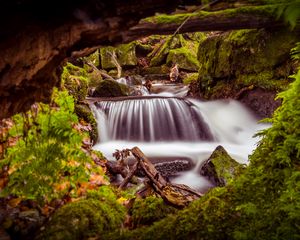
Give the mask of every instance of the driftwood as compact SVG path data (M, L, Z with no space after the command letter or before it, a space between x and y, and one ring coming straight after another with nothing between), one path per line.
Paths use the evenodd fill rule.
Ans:
M97 74L99 74L105 78L107 78L114 81L116 80L113 78L104 71L97 68L94 64L89 61L84 62L89 66L95 71L96 71Z
M109 52L109 53L111 57L112 63L116 66L117 70L117 79L121 78L122 72L122 68L117 59L117 57L115 51L111 52L113 53Z
M192 189L187 186L179 184L173 184L165 180L150 161L138 147L133 147L135 148L125 150L128 155L130 151L137 161L129 173L119 187L121 189L125 187L133 176L139 167L140 167L144 170L145 174L148 179L147 184L153 189L155 193L159 194L164 200L168 204L178 208L182 208L186 206L191 202L201 197L201 194Z

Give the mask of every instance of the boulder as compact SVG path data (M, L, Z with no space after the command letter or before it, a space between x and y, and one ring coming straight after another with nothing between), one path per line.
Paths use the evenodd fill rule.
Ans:
M290 49L294 46L297 41L297 33L286 30L269 31L264 29L259 30L240 30L218 33L212 33L205 39L200 42L198 50L198 59L200 64L198 81L200 82L199 86L202 97L208 99L224 98L233 97L241 88L252 85L271 91L277 91L286 88L288 76L293 72L294 65L290 57ZM225 97L222 89L226 88L227 84L231 90Z
M93 97L113 97L128 96L129 94L129 87L123 84L119 84L118 82L111 80L104 80L100 82L93 93Z
M117 48L111 46L102 48L100 50L101 67L104 69L111 69L116 68L116 67L112 60L112 54L115 53L116 55L117 60L121 67L122 66L136 66L137 64L136 49L135 43L133 41L132 43L119 45Z
M186 47L183 47L171 50L170 50L166 61L167 65L170 65L177 64L180 69L182 69L190 71L197 71L199 68L199 63L196 57L196 54L187 48Z
M241 174L242 171L244 170L245 166L239 163L232 158L230 156L227 152L222 146L218 146L211 155L204 163L200 171L200 174L206 177L213 182L217 186L224 186L229 182L233 180L236 177Z

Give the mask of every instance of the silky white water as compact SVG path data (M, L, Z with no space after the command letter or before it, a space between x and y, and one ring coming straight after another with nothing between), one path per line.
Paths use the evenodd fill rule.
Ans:
M100 141L93 147L100 151L109 159L113 159L112 155L116 149L121 149L130 148L137 146L149 157L188 157L194 162L196 167L190 171L182 173L172 181L185 184L195 188L201 191L205 191L212 184L199 174L199 169L201 165L210 155L218 145L222 145L232 157L241 163L247 164L249 154L251 154L256 145L258 139L252 136L262 129L268 126L264 124L258 124L257 121L249 111L238 102L233 100L221 101L203 102L193 99L159 98L140 98L122 101L106 101L97 103L93 109L99 126ZM131 140L131 135L135 140Z

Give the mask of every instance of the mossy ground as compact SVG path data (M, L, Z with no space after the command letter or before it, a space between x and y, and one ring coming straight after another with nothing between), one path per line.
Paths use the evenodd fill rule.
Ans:
M87 198L70 203L64 206L57 211L55 213L37 238L38 239L47 239L78 240L95 238L96 237L102 239L110 232L120 229L125 217L125 208L117 202L117 197L109 187L104 186L97 190L89 191Z

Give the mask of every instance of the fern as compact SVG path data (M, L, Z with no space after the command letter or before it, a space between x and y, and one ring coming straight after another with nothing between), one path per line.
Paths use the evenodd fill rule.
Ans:
M62 92L54 90L51 106L43 104L35 104L28 113L14 116L15 125L10 132L10 136L19 137L19 140L15 146L8 149L7 153L3 161L0 162L0 167L8 165L11 172L8 185L0 195L5 195L12 194L21 197L35 199L41 202L48 201L54 198L61 197L72 189L77 187L77 182L88 180L89 174L85 166L86 163L92 163L91 158L86 155L81 149L82 137L72 126L78 122L77 116L74 113L74 100L66 91ZM66 187L58 191L57 189L61 182L67 182Z

